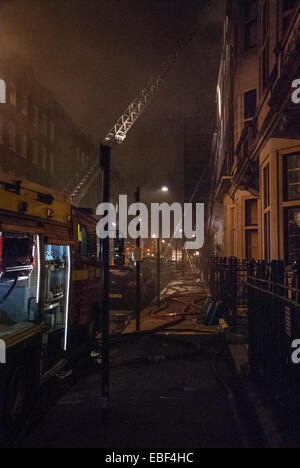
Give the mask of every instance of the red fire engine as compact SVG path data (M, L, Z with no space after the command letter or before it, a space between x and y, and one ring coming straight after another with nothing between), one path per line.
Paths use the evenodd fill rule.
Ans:
M18 425L34 398L39 387L66 365L69 356L82 351L100 328L101 288L99 254L99 245L96 235L96 222L92 215L86 210L74 208L59 194L28 182L13 181L6 175L0 173L0 339L6 350L6 363L0 364L0 440L9 429Z

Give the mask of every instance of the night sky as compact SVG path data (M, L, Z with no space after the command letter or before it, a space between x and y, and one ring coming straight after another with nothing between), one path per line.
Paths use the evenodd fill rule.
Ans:
M183 34L198 26L199 33L172 69L163 87L130 132L122 145L116 147L113 152L114 165L122 176L124 185L121 190L130 193L137 184L141 184L144 197L154 199L160 185L165 184L170 187L170 198L181 201L183 161L183 141L184 129L187 121L194 121L205 136L203 143L209 153L209 142L215 109L215 92L220 55L225 2L221 0L18 0L1 1L0 15L1 37L5 45L20 55L31 60L38 80L52 91L57 99L66 109L77 126L93 136L96 142L103 138L131 101L152 77L160 72L162 63L173 50Z

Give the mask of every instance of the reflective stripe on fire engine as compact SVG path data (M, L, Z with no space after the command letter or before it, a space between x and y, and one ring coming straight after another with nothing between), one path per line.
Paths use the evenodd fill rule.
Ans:
M92 268L88 270L73 270L72 275L72 281L81 281L91 279L100 278L100 270L98 267L96 270L93 268Z
M73 270L72 275L72 281L77 281L88 280L89 276L89 270Z

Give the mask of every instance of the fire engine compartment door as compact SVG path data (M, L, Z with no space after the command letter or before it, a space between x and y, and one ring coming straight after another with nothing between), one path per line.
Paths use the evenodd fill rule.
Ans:
M0 339L5 338L19 332L24 328L25 329L38 322L39 318L40 282L40 239L39 235L29 233L9 231L2 231L0 234Z
M63 351L67 351L68 331L69 301L70 295L70 279L71 269L70 246L46 243L44 247L45 282L44 289L43 322L44 333L43 338L43 350L45 366L48 368L57 363L63 357Z

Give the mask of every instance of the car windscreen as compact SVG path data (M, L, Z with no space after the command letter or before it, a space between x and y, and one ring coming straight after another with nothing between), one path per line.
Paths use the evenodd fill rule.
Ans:
M133 276L134 272L131 270L127 270L111 269L110 272L113 277L121 279L124 278L129 278Z

